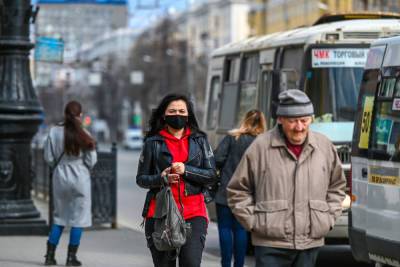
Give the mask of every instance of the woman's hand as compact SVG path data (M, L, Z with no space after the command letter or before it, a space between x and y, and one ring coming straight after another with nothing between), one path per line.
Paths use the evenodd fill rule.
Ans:
M165 177L166 176L170 173L171 169L171 167L167 167L169 168L164 169L161 174L161 177Z
M168 174L168 182L171 184L178 183L179 179L180 179L180 175L178 174Z
M185 167L184 163L180 162L174 162L176 163L172 163L171 170L175 173L181 175L183 175L185 171Z

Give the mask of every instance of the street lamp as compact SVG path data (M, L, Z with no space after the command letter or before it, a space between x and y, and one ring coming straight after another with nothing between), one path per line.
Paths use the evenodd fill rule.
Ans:
M31 198L31 168L30 143L33 136L37 131L39 125L42 121L42 109L32 84L29 66L29 52L33 45L29 39L29 27L31 20L35 18L36 13L30 4L30 0L2 0L0 4L1 35L0 40L0 59L1 65L0 72L0 231L0 235L25 234L47 234L46 222L39 218L40 214L36 208Z

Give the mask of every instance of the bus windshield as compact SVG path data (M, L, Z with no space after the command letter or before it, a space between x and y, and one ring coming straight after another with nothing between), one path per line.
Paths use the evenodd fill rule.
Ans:
M363 72L363 68L353 67L355 68L315 68L308 72L307 75L308 80L306 84L306 91L314 105L316 121L319 122L342 121L354 121L354 117L356 110L358 94Z
M368 52L368 48L332 47L330 48L314 48L310 50L311 65L306 74L305 79L305 90L311 99L314 105L315 111L316 122L330 122L334 121L339 122L354 121L355 117L359 89Z

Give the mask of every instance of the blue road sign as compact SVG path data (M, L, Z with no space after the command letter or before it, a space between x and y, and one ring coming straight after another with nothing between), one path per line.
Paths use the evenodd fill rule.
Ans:
M63 60L64 44L63 40L53 38L45 37L39 37L36 39L35 50L35 60L37 61L41 61L58 63L62 63Z

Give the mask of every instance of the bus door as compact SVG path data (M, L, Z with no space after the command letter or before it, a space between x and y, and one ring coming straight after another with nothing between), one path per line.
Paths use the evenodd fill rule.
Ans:
M373 107L376 89L379 87L380 75L380 70L384 57L386 45L372 47L369 51L362 79L358 100L352 144L351 170L350 193L352 196L352 204L349 222L349 239L354 258L360 261L368 262L369 258L366 242L367 216L368 169L368 149Z
M236 55L227 57L224 64L223 81L223 85L221 97L221 104L219 117L218 122L218 127L217 131L224 134L235 126L238 100L239 92L240 67L240 63L241 59L240 55Z
M257 108L257 82L260 68L259 61L259 53L251 53L249 54L244 54L242 58L239 93L238 108L235 120L235 126L237 126L244 117L246 112L252 109Z
M272 128L275 123L272 113L273 81L274 74L273 67L275 56L276 49L271 49L269 50L265 50L260 52L261 75L260 76L258 88L259 88L258 95L258 105L265 115L268 129Z
M304 55L304 46L288 46L280 49L277 54L275 68L275 73L278 78L274 83L272 95L272 113L275 118L277 106L279 102L278 97L279 93L286 90L291 89L300 89L300 81Z

